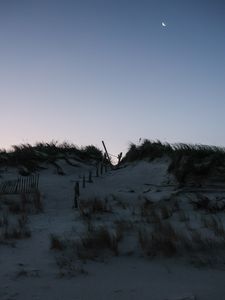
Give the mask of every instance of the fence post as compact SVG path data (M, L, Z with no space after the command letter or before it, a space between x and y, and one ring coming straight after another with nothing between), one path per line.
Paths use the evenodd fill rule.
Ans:
M75 209L78 208L78 201L80 194L79 182L77 181L74 188L74 207Z
M92 183L93 182L92 179L92 171L89 171L89 181L87 182Z
M99 165L97 163L96 168L96 177L99 177Z
M32 177L33 175L29 177L29 185L28 183L29 192L32 192Z
M103 163L101 163L100 169L100 173L102 176L103 172Z
M25 191L25 185L26 187L25 182L25 178L22 178L22 184L23 188L22 189L24 193Z
M21 177L19 177L18 182L17 192L21 192Z
M85 188L86 184L85 175L83 175L82 183L82 187Z

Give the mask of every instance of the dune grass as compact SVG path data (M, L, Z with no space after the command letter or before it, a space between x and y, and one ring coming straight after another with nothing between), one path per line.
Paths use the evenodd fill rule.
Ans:
M2 149L0 152L0 166L22 166L26 167L30 171L35 171L39 169L39 164L43 162L54 162L58 158L68 158L68 156L76 158L82 160L102 160L103 156L102 152L95 146L91 145L84 147L78 147L72 144L65 142L60 144L56 141L51 141L50 143L38 142L34 145L27 144L13 145L11 150L7 151Z
M225 148L213 146L197 144L185 144L181 143L175 144L164 143L157 141L144 140L142 144L139 145L131 144L127 153L121 163L131 162L141 160L146 160L151 161L158 158L165 157L170 158L170 163L167 171L174 174L180 184L185 184L191 177L192 181L201 183L206 178L210 175L219 176L220 180L225 180Z
M195 158L200 159L205 158L212 155L216 156L218 158L225 158L225 147L220 147L207 145L197 144L193 144L177 143L175 144L163 143L159 140L155 141L145 139L140 145L136 145L132 143L130 145L128 151L125 156L122 162L129 162L137 160L146 159L151 159L151 160L167 155L171 157L177 157L186 155Z

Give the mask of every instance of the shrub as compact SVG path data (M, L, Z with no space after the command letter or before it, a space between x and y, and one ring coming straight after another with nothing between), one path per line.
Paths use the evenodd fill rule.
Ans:
M50 249L59 250L60 250L60 251L65 249L65 245L63 240L58 236L54 234L51 234L50 239Z
M87 146L83 148L81 148L80 152L81 152L80 154L81 158L86 159L86 158L88 159L92 159L100 161L102 161L103 157L102 151L100 150L96 147L92 145L88 145L90 146Z
M107 229L103 227L96 229L91 233L87 232L85 236L81 238L81 243L77 245L77 253L79 258L82 259L93 259L102 255L105 250L111 250L114 255L118 255L118 237L116 236L111 235Z
M145 255L153 257L159 255L161 255L169 257L175 255L177 251L176 244L176 242L178 239L177 235L170 223L162 224L161 222L155 229L153 232L148 232L145 230L139 230L138 234L139 242L143 251Z
M18 224L15 228L15 225L11 224L9 224L8 219L5 223L3 227L1 239L6 240L18 239L27 238L31 237L31 232L27 226L27 219L22 217L17 220L18 222Z
M91 198L87 199L89 200L81 200L79 204L79 208L80 212L83 217L88 217L90 218L92 214L107 213L111 213L112 211L112 210L111 206L110 206L107 198L102 199L95 197Z
M217 218L212 216L207 216L209 217L202 217L202 220L201 218L204 227L209 229L213 231L216 236L223 236L221 237L225 238L225 230L223 226L223 224L221 220Z
M59 268L59 276L60 278L65 277L69 277L69 278L78 276L79 275L86 275L89 273L82 267L84 266L75 260L73 258L61 255L62 256L56 257L56 261L57 265Z
M122 161L125 162L129 162L137 160L139 160L147 158L152 160L153 159L161 157L166 154L171 152L172 151L172 147L168 143L164 143L164 144L159 141L150 141L146 139L147 140L144 140L142 144L138 146L132 143L130 144L129 149Z

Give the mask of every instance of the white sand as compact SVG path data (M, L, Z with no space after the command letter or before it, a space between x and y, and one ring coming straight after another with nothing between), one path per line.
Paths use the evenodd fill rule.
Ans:
M0 300L13 299L23 300L38 299L94 300L109 299L147 299L158 300L173 299L220 300L225 299L224 271L222 267L218 268L207 267L197 268L184 259L174 258L158 258L150 259L143 256L138 252L130 256L120 255L116 257L110 257L101 262L88 261L83 267L89 274L79 274L74 277L68 277L58 278L59 271L55 261L54 251L50 249L50 234L70 235L72 230L73 234L80 234L83 224L78 212L72 210L74 182L84 174L88 174L88 170L94 167L81 164L81 168L69 166L61 160L59 163L66 173L65 177L56 174L53 165L46 170L40 172L40 190L43 197L44 213L29 216L29 226L32 232L31 238L24 240L18 240L15 247L0 244ZM108 196L112 194L123 201L135 203L140 195L144 195L156 201L170 197L174 190L175 179L167 173L168 160L159 160L151 163L143 162L132 164L125 168L109 172L98 178L93 178L94 182L87 185L86 189L81 189L81 199L92 198L95 194L99 197ZM118 207L118 212L102 218L103 224L109 224L111 218L118 216L118 218L126 217L133 218L127 211ZM3 174L2 180L17 178L17 170L10 169Z

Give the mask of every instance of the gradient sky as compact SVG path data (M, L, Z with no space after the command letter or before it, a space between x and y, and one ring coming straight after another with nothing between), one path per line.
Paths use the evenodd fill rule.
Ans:
M127 149L129 142L138 142L139 138L159 139L163 141L211 144L225 146L225 0L219 0L96 0L26 0L0 0L0 148L7 147L14 144L56 140L73 142L79 146L91 144L101 147L101 139L105 140L110 152L116 154ZM167 27L162 27L161 22L166 22Z

